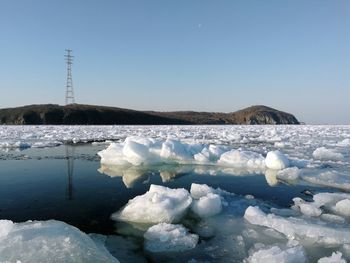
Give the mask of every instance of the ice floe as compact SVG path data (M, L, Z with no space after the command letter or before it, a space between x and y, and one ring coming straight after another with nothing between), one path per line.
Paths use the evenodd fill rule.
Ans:
M213 188L208 186L209 185L203 184L192 183L191 186L190 191L191 197L195 199L199 199L208 195L209 194L215 194L216 192Z
M42 262L104 262L120 262L110 254L104 246L97 245L89 236L74 227L62 222L53 220L45 221L30 221L23 223L14 223L8 220L0 220L0 258L1 262L27 262L31 263Z
M278 246L274 246L266 248L264 246L256 251L251 253L251 254L248 258L243 261L246 263L267 263L265 262L274 263L304 263L308 262L303 247L298 244L293 244L295 242L290 242L291 244L287 244L286 248L282 249ZM260 248L261 246L263 244L260 244Z
M295 167L292 167L288 168L278 171L277 176L278 179L286 181L294 181L299 179L301 172L301 170L299 168Z
M338 142L336 145L336 146L343 147L349 147L350 145L350 138L347 138L343 140Z
M266 160L260 153L238 149L231 149L225 146L198 144L190 144L175 140L171 140L159 141L147 138L129 137L124 142L118 143L113 143L97 154L101 157L101 164L111 166L122 165L146 166L164 164L183 164L206 165L215 165L225 167L240 169L263 171L267 168L278 170L289 167L289 161L287 157L279 151L271 151L267 153Z
M324 160L339 161L343 159L344 157L341 153L334 151L336 150L326 148L324 147L319 147L312 154L315 159Z
M325 186L346 190L350 190L350 174L345 173L334 170L319 171L319 170L313 171L315 170L310 170L312 171L305 172L301 177L303 180L317 185Z
M154 252L180 252L188 250L195 248L198 242L199 237L195 234L190 234L186 228L181 225L170 224L166 223L160 223L151 227L145 232L144 237L145 239L144 246L147 251Z
M329 257L324 257L319 259L318 262L319 263L346 263L347 261L343 258L342 257L342 253L338 251L337 252L333 252L331 256Z
M254 152L248 151L236 150L232 150L222 154L219 159L218 164L225 166L234 167L238 167L256 169L263 169L265 166L265 158L260 154Z
M180 221L187 211L192 203L192 198L186 189L171 189L166 187L155 185L151 185L149 191L144 194L145 195L138 196L130 200L123 209L112 216L113 219L138 223L151 223L149 224L164 222L171 223Z
M209 193L206 195L201 197L197 200L193 200L193 202L191 208L194 213L200 217L208 217L213 216L220 213L222 209L221 199L219 195L211 193Z
M137 228L143 233L145 250L151 253L181 253L181 258L168 256L166 261L173 262L200 262L204 260L209 260L217 262L227 262L226 258L239 262L315 262L319 259L326 260L327 256L333 252L340 251L345 255L350 244L349 217L340 215L339 208L343 213L349 208L348 203L349 194L343 193L319 193L314 195L312 201L307 201L298 197L294 198L294 205L290 208L279 208L273 207L251 196L240 196L217 189L204 184L198 184L192 183L190 193L183 189L171 189L163 187L162 191L168 192L171 197L170 190L178 190L185 191L191 195L192 201L191 210L182 211L180 219L174 224L158 220L152 220L157 222L146 221L151 225L145 228ZM140 208L132 207L135 213L140 213ZM343 258L337 254L332 256L332 259ZM128 223L129 219L117 218ZM146 194L138 197L145 199ZM197 203L200 208L195 208Z
M295 198L293 199L294 203L294 207L298 208L302 214L313 217L317 217L321 215L322 214L322 210L317 206L312 203L305 202L305 201L300 198Z
M344 216L350 217L350 199L344 199L337 202L334 207L334 211L338 214Z
M289 165L289 161L287 157L282 153L280 151L276 150L277 151L271 151L267 153L266 159L265 161L267 168L275 170L279 170L287 168Z
M101 158L101 164L108 165L125 165L125 164L138 166L143 165L168 164L195 164L204 165L202 164L213 165L218 164L226 167L260 169L264 169L265 165L265 159L261 154L250 151L236 150L230 150L225 146L209 145L194 143L195 144L186 143L176 140L153 140L149 138L131 137L127 137L124 142L118 143L113 143L104 150L100 151L98 154Z
M244 216L245 219L252 224L257 225L268 227L273 229L283 234L290 239L294 239L296 238L300 240L304 239L304 240L308 239L313 241L315 244L332 245L339 245L346 244L350 243L350 231L347 227L339 228L333 228L321 223L317 224L311 223L305 219L297 218L292 217L288 218L281 217L273 214L266 214L257 207L250 206L247 209Z

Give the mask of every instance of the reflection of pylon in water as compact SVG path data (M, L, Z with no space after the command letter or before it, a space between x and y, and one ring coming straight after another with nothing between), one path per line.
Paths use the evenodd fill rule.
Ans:
M74 154L75 150L74 146L65 145L67 164L67 169L68 181L66 195L67 193L67 198L68 200L72 200L73 198L73 182L74 164Z

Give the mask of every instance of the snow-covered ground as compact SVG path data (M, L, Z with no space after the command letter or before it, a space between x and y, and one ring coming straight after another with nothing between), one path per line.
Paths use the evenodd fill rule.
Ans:
M205 185L193 184L190 191L183 189L172 189L151 184L149 191L130 200L123 208L111 215L117 225L123 223L123 235L134 236L142 240L145 254L154 261L173 262L345 262L350 260L350 193L350 143L350 126L300 126L0 126L0 151L24 150L28 148L52 147L67 143L87 143L100 144L106 148L98 153L101 158L100 172L113 176L122 176L125 184L129 186L146 171L157 170L164 181L173 179L178 172L191 170L206 174L248 175L253 173L264 175L269 185L286 184L309 184L325 187L324 192L314 194L309 201L294 197L290 207L281 208L254 198L254 194L241 196ZM76 229L55 221L18 224L10 221L0 221L0 261L22 260L14 251L22 254L44 256L47 251L33 248L46 246L49 251L57 251L57 255L80 255L80 249L90 249L92 255L108 260L109 255L104 245L105 237L88 236ZM131 247L120 241L114 243L112 250L118 250L118 246ZM71 240L77 247L71 247Z

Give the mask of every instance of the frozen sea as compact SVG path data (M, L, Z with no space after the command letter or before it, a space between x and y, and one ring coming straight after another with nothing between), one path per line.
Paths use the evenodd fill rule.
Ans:
M0 126L0 262L40 262L41 257L56 262L113 262L114 258L120 262L344 262L350 259L350 126L288 126Z

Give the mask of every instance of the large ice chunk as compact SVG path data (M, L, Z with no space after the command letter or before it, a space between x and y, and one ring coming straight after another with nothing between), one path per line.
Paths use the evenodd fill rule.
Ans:
M313 203L308 203L303 200L300 198L294 198L293 200L295 205L294 206L298 208L302 214L312 217L317 217L321 215L322 214L322 210L316 205Z
M161 140L156 140L151 138L133 137L126 137L125 142L117 143L111 143L106 149L99 152L98 154L101 158L101 164L107 165L122 166L130 165L137 166L142 166L162 164L182 164L219 165L229 167L242 169L261 170L265 169L265 158L260 154L252 151L234 150L227 146L221 146L210 144L201 144L193 141L185 142L173 139Z
M98 154L101 158L101 164L107 164L120 165L124 165L128 163L125 159L124 161L123 149L123 145L115 143L111 143L106 149L99 152L98 153Z
M123 154L126 161L133 165L139 165L144 163L149 159L150 151L149 153L149 148L145 145L132 140L128 138L127 139L123 148Z
M194 234L190 234L186 228L181 225L177 225L165 223L160 223L149 228L144 235L145 241L144 245L145 249L151 252L179 252L189 250L195 248L198 242L198 235Z
M205 184L200 184L192 183L191 186L190 191L192 198L197 199L198 199L209 194L210 193L215 193L215 190L207 185Z
M8 220L0 220L0 239L7 236L8 234L12 229L14 225L12 221Z
M281 170L287 168L289 165L289 161L287 157L281 152L277 150L276 151L272 151L268 152L265 161L266 167L270 169L277 170Z
M338 201L335 205L334 210L339 214L345 216L350 217L350 199L345 199Z
M220 213L222 209L221 199L219 195L217 194L209 193L205 196L203 196L198 199L200 200L194 200L191 207L192 211L200 217L204 218L206 217L210 217Z
M319 193L313 196L314 204L315 206L324 208L328 211L332 212L338 216L337 222L338 221L343 221L342 217L339 217L340 216L344 216L349 217L350 215L350 194L344 193Z
M11 149L16 149L14 148L23 149L30 148L31 146L32 145L26 142L18 141L8 141L6 142L0 142L0 148Z
M273 246L269 248L263 248L255 252L248 258L243 262L250 263L267 263L265 262L272 263L302 263L307 262L307 261L304 250L302 246L298 245L299 246L292 246L282 250L281 248L277 246Z
M350 145L350 138L347 138L337 143L337 146L342 147L349 147Z
M157 142L150 138L146 138L131 136L132 137L127 137L123 143L112 143L104 150L97 153L101 158L101 163L109 165L127 165L125 164L138 165L159 162L159 155L153 152L158 146Z
M31 263L44 262L73 262L100 262L119 262L102 246L96 245L90 237L76 228L65 223L53 220L45 221L30 221L23 223L13 223L7 220L0 220L0 258L1 262L27 262Z
M271 214L267 215L257 207L250 206L246 209L244 217L251 224L263 226L274 229L279 232L284 234L287 238L292 239L298 238L301 239L310 239L315 243L329 245L337 245L348 244L350 241L350 230L347 228L333 228L324 224L320 223L313 223L313 221L308 221L301 218L292 218L294 217L285 218Z
M169 139L162 144L162 148L160 154L161 157L165 159L176 160L182 162L188 161L192 159L193 159L185 145L178 141Z
M176 189L171 189L166 187L155 185L151 185L149 191L144 194L131 199L122 210L112 215L113 219L138 223L153 223L168 222L166 223L178 222L185 214L192 202L192 199L188 191L182 188Z
M345 157L340 153L339 153L334 150L325 148L326 147L319 147L313 152L313 156L315 159L324 160L338 161L343 159Z
M209 163L210 161L210 152L208 148L204 148L201 152L194 155L193 157L196 162L206 164L204 163Z
M279 183L278 178L277 180L277 176L278 170L268 169L265 172L265 177L266 181L268 184L269 185L273 187L274 186L278 185Z
M216 145L211 144L209 147L204 147L201 152L198 153L193 156L196 162L205 164L208 163L215 163L225 151L224 148Z
M308 174L303 175L302 178L304 180L311 183L323 186L327 186L331 187L345 190L349 191L350 189L350 178L349 174L345 173L342 173L335 170L331 170L322 172L315 173L315 172Z
M296 167L291 167L289 168L288 168L278 171L277 176L278 179L286 181L294 181L298 179L301 173L300 169Z
M319 263L347 263L347 261L343 258L342 257L342 253L338 251L337 252L333 252L331 256L329 257L324 257L319 259L318 262Z
M232 150L222 154L218 162L221 165L232 167L243 168L260 169L265 166L264 158L261 154L249 151L236 150Z
M221 199L220 195L216 194L216 192L217 191L205 184L200 184L192 183L191 186L190 192L193 199L194 199L192 203L191 209L194 213L200 217L204 218L206 217L210 217L220 213L222 209L222 206Z

